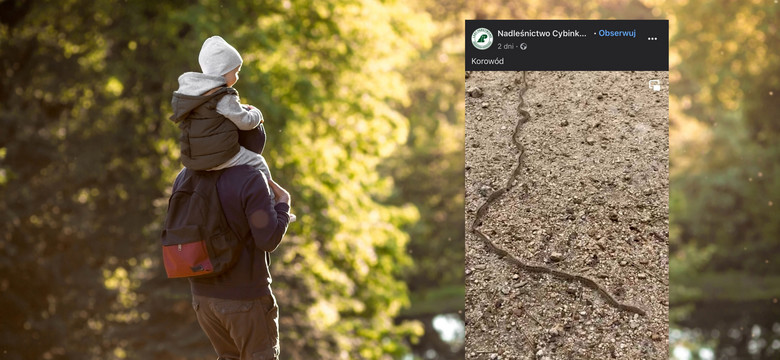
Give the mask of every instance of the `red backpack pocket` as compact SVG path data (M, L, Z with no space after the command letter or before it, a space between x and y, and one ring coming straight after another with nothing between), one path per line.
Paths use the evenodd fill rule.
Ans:
M165 230L162 237L164 265L169 278L188 277L205 275L214 271L206 245L205 240L191 241L194 239L203 239L200 233L198 226L190 225L181 228Z

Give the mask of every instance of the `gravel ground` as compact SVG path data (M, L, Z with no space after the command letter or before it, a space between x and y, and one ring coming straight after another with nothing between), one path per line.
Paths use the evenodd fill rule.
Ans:
M480 228L500 247L524 261L586 275L598 281L620 301L636 305L648 312L645 317L614 308L597 292L577 282L524 271L492 254L470 230L476 210L491 193L505 184L519 153L510 139L519 117L517 110L522 72L469 72L466 79L466 359L668 359L668 72L528 72L529 88L524 97L531 119L523 127L519 137L526 149L525 164L515 186L489 209ZM649 79L661 79L662 91L653 91L647 87Z

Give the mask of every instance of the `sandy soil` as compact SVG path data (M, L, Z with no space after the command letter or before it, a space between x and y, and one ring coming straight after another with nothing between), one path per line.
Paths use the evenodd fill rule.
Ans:
M526 149L525 166L515 186L489 209L480 228L498 245L523 260L593 277L620 301L637 305L647 312L646 317L619 310L607 303L599 293L577 282L523 271L490 252L470 230L476 211L489 195L505 183L517 159L518 150L510 139L519 118L517 108L522 72L470 72L466 79L466 356L470 359L668 359L668 72L528 72L527 77L530 86L525 95L526 109L532 115L518 136ZM647 87L649 79L661 79L662 91L653 91Z

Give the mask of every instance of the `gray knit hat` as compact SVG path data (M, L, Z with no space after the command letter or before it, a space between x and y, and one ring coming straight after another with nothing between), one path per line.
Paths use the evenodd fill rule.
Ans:
M212 36L204 41L202 48L199 55L199 63L204 74L221 76L242 65L243 61L238 51L219 36Z

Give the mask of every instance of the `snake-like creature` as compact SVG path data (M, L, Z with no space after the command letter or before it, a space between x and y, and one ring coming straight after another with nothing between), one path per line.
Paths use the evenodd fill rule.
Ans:
M529 87L526 77L526 72L523 72L523 81L524 86L519 93L519 103L517 107L519 118L512 136L513 143L519 150L517 163L505 185L489 195L487 199L478 209L471 227L471 231L484 242L491 251L500 257L526 271L531 272L545 274L572 281L577 281L598 292L609 303L618 309L642 315L647 315L644 310L636 306L620 302L602 286L593 279L579 274L575 274L541 265L534 265L524 262L493 243L489 237L478 229L489 207L512 187L521 171L525 152L525 148L518 138L522 126L531 119L530 113L523 109L525 105L524 95Z

